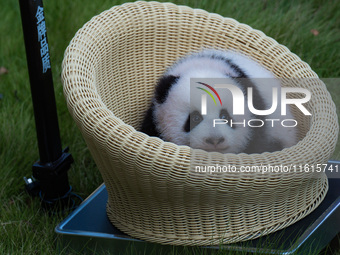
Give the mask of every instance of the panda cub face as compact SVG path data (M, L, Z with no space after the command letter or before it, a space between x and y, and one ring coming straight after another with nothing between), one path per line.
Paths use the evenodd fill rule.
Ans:
M157 90L156 94L161 95L168 88L165 98L155 96L154 107L154 120L161 137L166 141L170 141L180 145L187 145L193 148L224 153L237 153L243 151L247 144L250 137L251 130L243 127L232 127L229 125L217 125L213 128L213 119L224 119L228 120L232 117L234 121L242 121L239 117L231 115L232 111L232 99L231 94L225 93L219 93L223 102L223 106L216 106L212 100L207 100L207 107L208 111L206 115L201 115L201 90L197 90L190 91L190 77L201 78L213 77L218 78L224 78L228 77L223 73L205 69L204 73L196 68L192 72L188 71L181 75L176 76L171 74L163 77L159 84L158 89L164 86L161 92Z
M201 100L202 90L190 88L191 78L203 79L212 78L226 78L234 85L238 87L245 93L246 87L236 78L274 78L271 73L252 60L238 53L215 50L204 50L181 59L166 71L157 84L151 106L146 114L141 131L151 136L158 136L164 140L180 145L187 145L193 148L224 153L253 153L278 150L295 144L295 130L273 130L257 129L256 131L248 126L238 125L230 125L230 119L235 123L243 123L244 119L252 119L257 118L245 107L244 115L233 115L233 101L232 94L226 90L215 88L220 97L223 104L216 104L208 97L207 104L207 114L201 115ZM268 109L271 102L266 102L265 98L272 98L267 90L257 86L256 82L249 82L257 95L256 109ZM222 119L229 120L227 124L213 126L214 119ZM293 137L285 140L281 138Z
M222 89L215 89L220 96L223 105L215 104L209 96L207 99L207 114L203 115L201 113L201 97L202 91L193 87L190 93L191 99L190 111L185 122L184 129L183 129L189 137L189 145L193 148L202 149L208 151L214 151L224 153L238 153L244 151L252 135L252 131L249 127L245 127L242 125L230 125L231 118L236 123L242 123L244 118L250 118L250 113L248 112L241 116L233 115L232 100L232 96L230 92L228 93ZM213 126L214 120L218 119L223 119L227 121L227 124L220 125L220 124ZM235 83L230 79L228 83Z

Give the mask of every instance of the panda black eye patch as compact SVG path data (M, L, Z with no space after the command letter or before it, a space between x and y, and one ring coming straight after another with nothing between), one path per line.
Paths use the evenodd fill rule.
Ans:
M228 120L228 124L230 127L230 122L231 116L230 116L228 111L225 109L223 109L220 111L219 118L222 119ZM232 128L235 128L235 126L232 126Z
M197 111L192 111L194 112L190 113L186 121L184 126L184 130L185 132L189 132L199 124L203 120L203 116Z
M222 119L224 119L229 120L230 118L230 116L227 110L226 109L222 109L220 112L219 118Z

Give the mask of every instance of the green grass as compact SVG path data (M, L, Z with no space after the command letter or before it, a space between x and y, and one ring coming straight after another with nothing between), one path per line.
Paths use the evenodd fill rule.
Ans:
M3 0L0 10L0 66L7 68L8 74L0 75L0 93L3 97L0 101L0 228L0 254L57 254L54 227L62 220L62 216L51 217L40 210L39 202L28 197L24 190L22 176L30 176L32 163L39 158L37 147L33 113L30 92L18 1L14 0ZM305 0L299 1L289 0L279 1L265 0L261 1L235 0L222 1L218 0L187 1L173 1L178 4L183 4L228 16L262 31L286 46L308 63L320 77L331 78L340 78L340 1ZM56 0L44 2L52 66L61 135L63 146L70 146L75 161L69 173L70 183L81 196L86 197L103 182L91 157L81 136L69 114L64 101L60 76L63 53L69 42L79 28L93 16L123 1L91 0ZM335 82L327 86L339 111L340 101L340 86ZM340 159L340 145L338 144L332 159ZM311 28L320 31L318 36L312 35ZM132 247L127 253L136 254ZM227 254L229 253L220 251L216 254ZM168 254L177 254L176 249ZM192 252L183 252L179 254L188 254Z

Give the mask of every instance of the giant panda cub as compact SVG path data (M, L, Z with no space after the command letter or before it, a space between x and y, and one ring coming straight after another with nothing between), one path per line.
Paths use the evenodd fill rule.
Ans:
M279 102L277 109L270 116L257 115L251 112L247 104L247 88L252 86L253 107L258 110L270 109L273 102L272 88L276 87L280 93L280 81L269 71L250 58L233 51L207 49L202 51L188 55L180 59L165 72L163 76L159 79L151 105L146 114L142 124L141 131L151 136L157 136L168 142L172 142L178 145L187 145L195 149L202 149L209 152L214 151L222 153L257 153L278 151L297 143L297 127L279 124L282 119ZM228 78L233 85L238 87L244 93L244 113L235 115L233 110L234 105L232 94L225 89L214 89L223 105L216 99L217 103L208 95L206 102L207 113L202 115L202 89L190 88L191 78L199 78L203 80L207 78ZM197 87L203 87L208 91L215 86L202 82L196 82ZM284 119L294 119L288 105ZM270 80L270 88L260 83ZM215 96L211 89L210 94Z

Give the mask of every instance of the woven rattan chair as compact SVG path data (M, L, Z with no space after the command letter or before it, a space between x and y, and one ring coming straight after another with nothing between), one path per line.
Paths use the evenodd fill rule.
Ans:
M210 245L246 240L281 229L299 220L315 209L323 199L328 189L328 182L324 173L301 172L255 173L223 173L209 174L195 171L195 165L231 165L237 167L248 165L312 165L326 163L333 151L337 140L338 124L334 104L324 84L317 80L317 76L310 67L287 49L262 33L234 20L200 10L168 3L146 2L136 2L114 7L93 18L78 31L65 52L62 76L65 95L70 112L79 128L102 175L108 192L107 214L112 223L121 230L134 237L164 244L189 245ZM294 112L300 123L299 132L300 142L296 145L278 152L257 154L223 154L194 150L186 146L178 146L144 134L138 131L146 110L149 106L157 79L176 59L188 53L204 48L234 49L254 58L277 76L287 78L295 77L310 78L302 84L312 93L312 99L305 105L312 114L311 118L304 118L298 111Z

